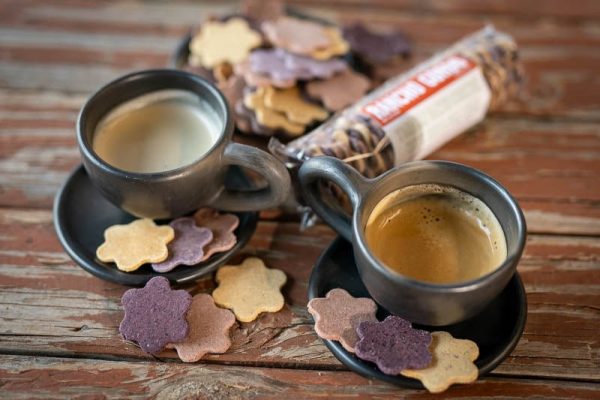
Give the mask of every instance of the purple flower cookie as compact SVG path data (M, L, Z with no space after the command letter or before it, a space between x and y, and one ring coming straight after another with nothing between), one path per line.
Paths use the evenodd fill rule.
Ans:
M194 219L189 217L174 219L169 225L175 230L175 239L168 244L169 255L167 259L159 263L153 263L152 267L154 271L161 273L169 272L179 265L194 265L200 263L204 257L204 253L203 248L213 240L213 234L210 229L203 227L197 227Z
M363 321L358 325L357 332L359 339L355 347L355 353L361 359L374 362L383 373L391 375L396 375L407 368L414 369L426 368L431 363L432 357L428 348L432 340L431 334L426 331L412 328L411 323L397 316L389 316L382 322Z
M119 331L125 339L137 342L144 351L151 354L159 353L169 343L176 343L184 340L188 333L188 324L186 320L186 315L191 304L192 298L190 294L184 290L171 290L168 279L162 277L154 277L148 281L145 287L140 289L131 289L125 292L121 300L126 314L119 327Z

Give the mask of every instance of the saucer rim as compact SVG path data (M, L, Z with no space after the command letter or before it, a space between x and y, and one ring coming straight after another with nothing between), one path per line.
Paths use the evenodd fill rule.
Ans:
M351 370L366 378L381 380L399 386L414 389L425 389L420 380L399 375L388 375L378 370L376 366L357 358L354 354L349 352L337 341L320 338L335 357L339 361ZM519 295L517 300L519 304L518 308L520 311L510 335L510 339L505 345L502 350L486 363L482 365L478 363L479 359L474 362L479 370L478 378L485 375L493 370L512 353L521 338L525 328L528 308L527 303L527 295L519 273L516 270L507 285L515 285ZM323 252L314 264L309 280L308 289L308 301L319 296L317 287L318 277L318 269L327 259L331 259L338 247L347 244L352 252L352 244L339 235ZM444 330L442 325L435 330ZM377 304L378 308L382 306Z
M90 179L82 164L73 169L69 174L55 196L53 204L53 221L54 229L61 245L69 257L81 268L94 276L103 280L121 285L136 287L144 286L149 279L158 276L162 276L168 279L172 284L177 285L187 284L198 280L217 269L235 255L238 250L245 246L255 232L259 218L259 212L234 212L240 219L240 224L235 232L243 228L248 234L242 236L238 234L236 244L228 251L213 255L207 260L195 266L189 266L189 272L176 269L165 273L158 273L153 271L131 274L118 270L113 263L100 264L97 259L91 260L76 250L77 246L71 232L66 228L66 221L70 219L64 205L68 189L74 185L78 174L83 174L82 179ZM247 186L251 185L241 170L237 170ZM242 224L243 217L247 221ZM149 268L143 266L139 268ZM129 214L121 210L125 214Z

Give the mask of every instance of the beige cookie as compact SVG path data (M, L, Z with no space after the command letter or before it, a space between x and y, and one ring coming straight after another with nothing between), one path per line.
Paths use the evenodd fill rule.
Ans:
M104 262L115 262L118 269L127 272L134 271L146 263L158 263L164 261L168 256L168 251L167 244L174 239L175 234L173 228L169 226L158 226L150 219L139 219L125 225L114 225L106 229L104 233L105 241L97 249L96 254L99 259Z
M306 86L306 91L310 97L318 99L322 101L326 108L332 111L339 111L359 100L366 93L370 86L370 81L365 76L350 70L346 70L326 80L316 80L309 82Z
M268 87L264 89L264 104L271 109L285 114L290 121L298 124L307 125L315 121L321 121L327 118L329 114L326 110L319 106L312 103L308 102L302 98L300 91L297 86L287 89L276 89L272 87Z
M326 34L330 41L330 45L324 48L317 49L310 53L310 56L316 59L321 60L326 60L337 56L341 56L345 54L349 51L350 47L348 43L344 39L341 32L337 27L333 27L326 28Z
M248 61L246 60L240 63L239 63L234 66L234 70L235 74L243 77L247 85L251 87L263 87L274 86L280 88L286 88L295 86L296 82L294 79L285 80L272 78L266 75L256 73L252 72Z
M282 309L284 305L284 299L280 290L286 282L286 275L280 270L266 268L262 260L253 257L246 259L240 266L224 266L219 269L215 278L218 285L212 294L216 304L232 310L238 320L242 322L249 322L255 320L261 312L276 312Z
M199 360L207 353L215 353L219 354L227 351L231 345L231 340L229 334L229 330L235 323L235 318L231 311L217 307L212 297L207 294L198 294L192 298L191 305L187 313L186 319L189 326L189 333L185 340L181 342L168 344L166 348L175 348L181 360L185 362L195 362Z
M430 348L432 355L432 362L430 366L426 368L418 370L407 369L400 372L404 376L419 379L430 393L439 393L444 391L451 385L455 383L470 383L475 381L478 376L478 371L477 366L473 363L479 355L479 350L476 344L469 340L462 340L453 338L448 332L432 332L432 341Z
M331 47L333 44L329 34L324 26L315 22L286 16L284 16L272 21L268 21L262 24L262 29L265 35L274 46L282 48L291 52L302 54L309 55L318 50Z
M301 135L305 130L305 126L291 121L287 118L285 114L279 112L272 109L265 104L265 88L258 88L253 92L247 93L244 98L244 106L251 110L255 113L256 117L258 123L268 128L277 129L281 129L292 135Z
M193 55L190 59L190 64L194 59L194 62L199 63L203 66L209 68L215 67L225 62L235 64L244 60L253 48L260 46L262 40L260 34L251 29L246 21L240 18L231 18L225 22L215 21L208 21L201 28L199 33L193 37L190 43L190 51Z

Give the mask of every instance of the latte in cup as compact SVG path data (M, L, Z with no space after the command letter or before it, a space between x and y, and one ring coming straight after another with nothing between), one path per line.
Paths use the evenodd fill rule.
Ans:
M209 151L220 135L223 124L207 101L203 100L196 94L183 90L162 90L143 95L118 106L101 119L97 125L93 137L93 151L108 164L125 171L139 173L153 173L173 170L190 164L198 160Z
M506 239L500 223L488 206L476 197L452 187L433 184L421 184L400 189L390 193L375 206L368 219L365 230L366 243L373 254L388 268L402 275L420 281L437 284L450 284L472 280L492 272L502 264L507 255Z

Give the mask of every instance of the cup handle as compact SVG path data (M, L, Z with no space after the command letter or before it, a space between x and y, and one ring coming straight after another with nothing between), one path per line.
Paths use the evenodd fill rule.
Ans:
M290 177L285 165L270 154L254 147L237 143L229 143L225 149L223 156L224 162L229 165L236 165L254 170L268 182L268 186L254 191L241 191L224 189L212 204L219 209L227 211L256 211L278 206L285 201L291 189Z
M338 185L349 196L353 211L358 207L362 197L368 187L368 180L346 163L334 157L318 156L305 161L299 171L299 177L305 201L316 213L321 218L348 241L352 241L351 217L332 202L332 198L327 201L322 197L322 192L318 184L320 179L329 180Z

